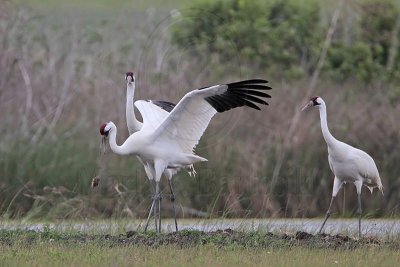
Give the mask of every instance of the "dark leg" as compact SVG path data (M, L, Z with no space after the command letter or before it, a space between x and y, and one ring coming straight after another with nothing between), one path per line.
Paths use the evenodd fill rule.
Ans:
M361 218L362 214L361 203L361 194L358 194L358 206L359 222L359 238L361 238Z
M155 203L155 190L154 186L152 186L152 190L153 194L152 199L152 204L149 212L144 231L146 232L148 227L149 222L152 215L152 213L155 217L155 209L154 211ZM153 185L153 181L150 181L151 185ZM157 229L157 224L155 225L156 229Z
M159 218L158 232L161 233L161 197L162 199L161 194L159 186L159 182L156 182L156 194L158 201L158 220Z
M153 212L155 203L154 197L153 199L150 211L148 215L148 216L145 227L144 231L146 232L148 227L149 221Z
M331 213L331 208L335 198L335 196L332 196L330 204L328 210L327 210L325 219L318 233L320 234L321 233L324 226L329 217L330 217Z
M157 215L157 205L158 199L157 186L155 186L155 193L153 197L155 206L154 209L154 215L153 213L154 217L155 227L156 232L158 232Z
M168 180L171 194L170 199L172 203L173 207L174 217L176 232L178 232L178 228L176 216L175 201L175 196L173 190L172 180L168 179L170 180Z

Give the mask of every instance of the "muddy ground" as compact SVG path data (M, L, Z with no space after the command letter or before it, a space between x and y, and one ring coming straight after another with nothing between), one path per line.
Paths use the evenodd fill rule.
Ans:
M356 239L345 235L331 235L325 234L315 235L299 231L293 234L278 234L270 232L245 232L235 231L231 229L225 229L212 232L194 231L185 230L175 233L157 234L154 232L147 232L147 233L131 231L117 235L104 235L80 233L62 233L50 230L39 232L28 230L0 230L0 244L11 246L15 244L33 245L39 242L49 242L65 244L95 244L103 246L139 246L156 247L170 245L181 247L190 247L206 245L214 245L218 247L268 248L270 247L285 248L296 246L311 248L353 249L361 247L388 247L394 249L400 249L400 244L399 240L386 240L371 236L365 236L360 239Z

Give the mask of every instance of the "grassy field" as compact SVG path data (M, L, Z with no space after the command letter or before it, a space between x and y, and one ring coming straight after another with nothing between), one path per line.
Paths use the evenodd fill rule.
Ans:
M205 233L197 231L182 231L178 234L165 234L157 235L152 232L146 234L134 232L112 236L108 235L88 235L75 232L61 233L46 229L42 232L24 231L0 231L0 266L149 266L216 266L334 266L394 266L400 258L399 245L399 240L392 241L367 238L360 240L349 239L344 236L308 236L304 232L291 236L279 235L266 232L253 232L245 233L229 231L219 231L212 233Z
M172 246L165 246L154 249L132 246L127 247L111 248L93 245L80 245L68 246L48 243L44 243L32 248L28 247L0 246L0 266L133 266L189 266L236 266L340 266L395 266L398 262L400 255L398 251L375 248L365 249L356 249L351 251L337 250L316 250L299 248L287 249L254 250L240 249L222 249L212 246L189 248L179 248Z

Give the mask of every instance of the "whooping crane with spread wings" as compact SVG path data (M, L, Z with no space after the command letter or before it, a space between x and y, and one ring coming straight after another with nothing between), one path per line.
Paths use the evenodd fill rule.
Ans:
M227 111L233 108L244 106L260 110L256 104L269 105L263 98L270 98L271 96L263 91L272 89L266 85L268 81L260 79L253 79L201 88L188 92L165 118L154 112L156 106L148 101L141 100L134 102L143 117L143 124L140 130L131 134L121 146L116 144L117 128L112 121L100 126L100 133L104 139L109 137L109 143L113 152L120 155L126 155L133 154L138 156L147 167L156 184L156 189L153 203L157 202L160 207L161 199L159 184L162 173L167 169L175 170L188 167L195 163L208 160L204 158L194 154L194 150L212 118L216 113ZM158 212L159 219L158 232L161 232L161 216Z
M141 130L143 124L136 118L134 106L134 100L136 85L136 80L132 72L126 72L125 79L127 82L126 107L126 118L128 131L130 135ZM150 103L155 105L153 108L153 113L147 115L151 116L153 114L158 118L160 118L160 122L165 119L175 106L175 104L166 101L162 101L148 100ZM177 173L177 169L164 169L164 175L168 180L170 191L170 200L173 206L174 219L175 223L175 230L178 231L178 226L176 216L175 201L175 197L172 180L173 175ZM138 157L139 161L143 164L147 176L151 183L154 183L154 193L155 191L155 181L152 173L151 168L147 163L145 163ZM153 201L149 213L145 226L145 233L147 229L151 215L153 214L156 219L156 213L157 207L154 207L155 203ZM196 172L193 167L193 164L188 168L190 176L194 176ZM155 219L155 226L157 230L157 222ZM158 207L159 211L157 212L161 212L161 207Z

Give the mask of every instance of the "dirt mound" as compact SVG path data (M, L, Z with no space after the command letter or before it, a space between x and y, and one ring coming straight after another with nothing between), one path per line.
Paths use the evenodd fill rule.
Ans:
M277 234L269 232L245 232L235 231L231 229L225 229L212 232L194 231L190 231L186 230L175 233L160 234L152 233L143 233L130 231L123 235L116 237L110 237L109 240L116 244L126 244L152 246L175 245L182 247L189 247L198 245L213 244L220 247L233 246L261 248L280 246L286 247L289 246L299 246L325 248L354 248L367 245L380 245L381 241L375 237L365 237L359 240L341 234L333 235L323 234L315 235L305 232L300 231L293 234Z
M0 243L8 245L12 245L19 242L25 242L26 244L33 245L37 242L59 242L68 244L85 243L90 243L111 246L127 246L125 245L156 247L170 245L181 247L190 247L209 244L215 245L219 247L238 247L253 248L290 247L297 246L311 248L341 248L350 249L365 246L379 246L386 242L372 236L367 236L358 240L345 235L339 235L319 234L315 235L305 232L299 231L294 234L287 233L281 234L277 233L256 231L254 232L243 232L230 229L225 229L212 232L185 230L171 233L159 234L152 232L142 233L144 232L129 231L124 234L114 235L92 235L81 233L68 234L56 232L12 231L3 231L0 234Z

